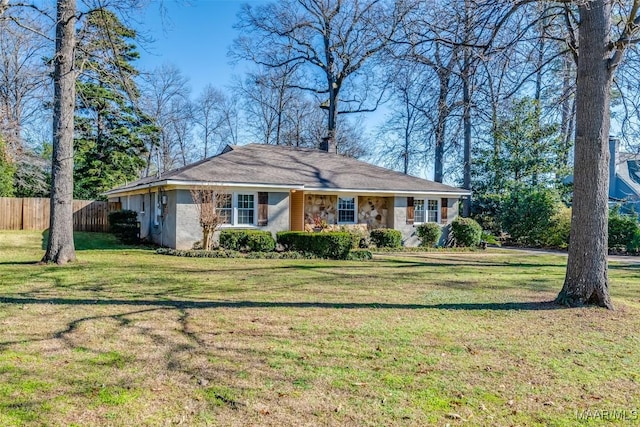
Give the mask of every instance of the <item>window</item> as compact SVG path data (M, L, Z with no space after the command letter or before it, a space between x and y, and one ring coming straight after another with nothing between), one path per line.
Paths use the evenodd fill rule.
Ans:
M415 223L434 222L438 222L438 216L439 210L438 201L436 200L414 199L414 219Z
M428 218L427 218L429 222L437 222L438 220L438 212L439 210L438 205L438 201L436 200L428 200L427 213L428 211Z
M220 224L227 226L251 226L256 225L257 211L257 193L231 193L229 194L221 194L217 197L220 197L216 203L216 211L220 217Z
M338 223L355 223L355 197L346 198L340 197L338 200Z
M255 204L254 199L254 194L237 194L237 224L248 225L254 225Z
M232 195L228 194L223 194L218 196L221 199L216 203L218 204L217 208L217 212L221 219L220 224L232 224L232 211L233 213L232 204Z
M425 209L424 200L414 199L414 222L417 223L421 223L425 222Z

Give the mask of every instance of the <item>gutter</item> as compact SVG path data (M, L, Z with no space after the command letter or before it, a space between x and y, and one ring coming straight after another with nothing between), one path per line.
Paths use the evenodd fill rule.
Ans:
M122 195L126 195L127 193L138 192L155 187L168 187L166 186L189 188L195 186L203 186L226 187L234 188L243 187L273 189L305 191L314 192L323 192L342 193L404 195L436 195L469 196L473 193L469 190L457 189L455 191L439 190L400 190L378 189L337 188L333 187L307 187L301 184L296 184L292 185L286 184L235 183L225 183L197 182L173 180L164 180L124 189L118 190L111 190L102 194L107 196Z

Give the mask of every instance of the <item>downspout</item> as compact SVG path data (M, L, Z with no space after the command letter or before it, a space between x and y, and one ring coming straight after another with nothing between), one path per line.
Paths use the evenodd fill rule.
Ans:
M149 203L149 211L148 230L147 235L151 240L151 242L153 242L152 238L153 236L152 232L153 228L153 216L155 209L155 208L152 209L153 205L153 201L151 189L151 186L148 187Z

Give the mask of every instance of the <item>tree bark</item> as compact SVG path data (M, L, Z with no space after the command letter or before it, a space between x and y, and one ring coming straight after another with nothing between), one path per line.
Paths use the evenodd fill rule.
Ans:
M610 124L610 92L613 74L609 66L609 39L611 7L608 0L594 0L580 4L579 55L577 70L576 101L576 124L573 208L567 269L564 285L556 300L560 304L575 306L591 304L614 309L609 296L607 263L608 247L608 175L609 159L608 140Z
M42 262L54 262L60 265L75 260L75 250L73 236L73 144L75 97L75 80L74 57L76 13L76 0L57 0L56 47L54 61L54 106L53 129L52 178L51 191L51 209L49 233L47 249Z
M451 71L449 69L438 72L439 85L438 106L437 105L438 113L435 134L435 150L434 173L434 182L443 182L444 168L444 153L446 138L446 122L450 112L447 103L447 98L449 90L450 76Z
M463 124L464 132L463 157L464 161L463 170L463 188L471 191L471 164L472 160L471 153L471 99L470 76L471 66L469 48L465 46L462 77L463 81ZM466 195L463 199L463 217L469 217L471 213L471 197Z

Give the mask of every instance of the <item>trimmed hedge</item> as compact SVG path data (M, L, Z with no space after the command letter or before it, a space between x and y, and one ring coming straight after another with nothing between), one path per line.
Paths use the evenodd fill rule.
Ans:
M265 252L269 252L275 249L276 242L270 232L262 230L223 230L220 232L219 243L221 248L238 251Z
M420 245L424 247L434 247L438 242L442 234L442 229L437 223L429 222L421 224L416 227L416 233L421 240Z
M277 232L277 240L287 251L296 251L314 254L320 258L339 259L346 259L352 246L352 234L345 232L334 232L312 233L295 231Z
M139 243L139 229L137 216L137 212L130 210L121 210L108 213L108 219L110 227L110 232L116 236L121 242L128 244Z
M399 230L382 228L380 229L375 229L370 232L370 236L371 242L380 248L385 247L393 248L397 248L402 246L402 235Z
M453 237L457 246L470 247L476 247L480 244L482 235L482 228L476 221L470 218L459 217L451 223L451 229Z
M203 250L180 250L168 248L158 248L156 251L157 254L164 255L168 255L181 257L200 258L237 258L241 257L241 253L237 251L227 250L215 250L211 251Z

